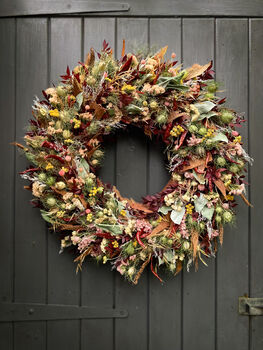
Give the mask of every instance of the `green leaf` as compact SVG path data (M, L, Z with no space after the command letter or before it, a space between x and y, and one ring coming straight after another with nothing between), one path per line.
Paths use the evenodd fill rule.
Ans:
M200 115L197 120L203 120L205 118L209 119L210 117L218 115L217 114L217 113L213 111L209 111L211 112L200 114Z
M205 184L205 180L204 176L200 174L196 174L196 173L193 169L193 174L196 180L201 184Z
M172 208L167 206L163 206L161 207L160 207L158 211L163 214L166 215L170 210L171 212Z
M203 216L209 220L211 220L214 212L214 207L208 208L206 205L202 210L201 212L202 216Z
M122 234L123 230L122 226L118 225L106 224L96 224L96 226L100 228L105 232L109 232L116 236Z
M195 210L200 213L207 203L208 202L206 198L205 198L202 193L197 199L196 198L194 202L195 206Z
M228 139L226 135L222 133L217 133L210 139L213 141L219 141L226 142L227 144L228 140Z
M165 251L163 255L166 259L168 262L172 262L174 258L174 252L171 248L170 250Z
M83 92L82 92L80 93L76 96L76 100L75 104L77 108L78 111L80 109L83 102Z
M88 163L85 159L81 158L75 158L76 167L77 167L78 176L84 179L87 177L90 170L90 167ZM82 171L78 170L81 169L82 169Z
M213 102L209 101L203 101L205 102L195 103L194 105L198 110L200 114L200 115L205 114L209 112L214 108L215 104Z
M50 216L50 213L41 209L40 212L43 219L48 222L52 224L54 222Z
M185 213L185 208L182 208L181 211L177 211L173 210L172 211L170 216L172 221L176 224L180 224L182 220Z

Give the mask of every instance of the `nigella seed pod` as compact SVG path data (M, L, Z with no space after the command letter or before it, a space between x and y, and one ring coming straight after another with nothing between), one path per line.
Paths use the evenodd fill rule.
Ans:
M216 164L220 167L224 167L226 165L226 161L225 158L221 157L218 157L216 160Z
M240 169L239 169L238 165L234 164L232 164L229 168L230 171L234 173L238 173Z
M233 120L234 116L232 112L228 110L225 109L221 111L220 116L221 121L225 124L228 124Z
M230 223L232 221L233 217L232 213L228 211L225 211L223 214L223 218L226 223Z
M62 181L60 181L56 183L55 186L58 190L63 190L66 186L66 184Z
M104 152L100 150L95 150L93 154L93 158L99 159L103 157L104 156Z
M206 152L205 148L201 146L197 146L196 148L196 152L198 156L203 157L205 156Z
M51 176L48 176L46 180L47 185L49 186L53 186L54 185L56 180L55 177Z
M159 124L164 124L166 123L168 118L167 119L167 115L164 111L164 113L159 114L156 119L156 122Z
M66 95L67 91L66 90L62 85L59 85L56 90L58 95L62 97Z
M54 207L56 204L56 199L54 197L51 197L47 198L46 202L49 207Z
M41 182L45 182L47 178L46 174L42 172L42 174L41 172L38 176L38 178Z
M204 136L207 132L207 129L204 127L200 127L202 128L199 128L198 132L199 134Z
M192 133L196 133L198 130L197 126L192 124L191 124L188 129L190 133L191 132Z

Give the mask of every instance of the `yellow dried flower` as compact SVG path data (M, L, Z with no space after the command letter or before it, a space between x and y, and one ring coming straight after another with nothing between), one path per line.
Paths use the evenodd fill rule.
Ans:
M45 169L48 170L52 169L55 167L50 163L48 163Z
M59 111L57 110L59 109L53 109L55 110L50 110L49 112L50 116L55 117L59 117L60 115Z

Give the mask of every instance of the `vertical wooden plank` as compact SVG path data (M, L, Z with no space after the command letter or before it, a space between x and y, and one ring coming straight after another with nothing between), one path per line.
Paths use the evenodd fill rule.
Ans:
M262 151L263 147L262 130L262 101L261 84L263 77L262 63L263 59L263 52L262 48L263 36L263 19L251 19L250 28L250 84L249 89L250 93L249 98L250 103L249 110L249 131L250 151L251 155L255 160L254 166L250 170L250 179L251 187L250 191L251 195L250 199L254 206L250 212L250 231L251 235L250 256L251 270L250 278L251 284L250 297L263 297L262 267L263 263L262 248L263 244L262 225L261 221L262 215L262 195L263 189L262 180L263 166ZM251 317L251 350L259 350L263 348L263 317Z
M99 307L113 307L114 293L114 275L110 270L110 265L104 266L98 265L93 261L87 261L85 264L81 273L81 304L86 306ZM99 350L105 348L113 350L113 333L114 321L110 319L100 320L82 320L81 344L83 349L91 348L95 350ZM115 19L111 18L86 18L84 22L84 53L86 55L92 46L97 52L101 50L104 38L111 46L114 50L115 40ZM115 159L115 147L111 144L106 146L106 156L101 170L99 174L105 182L114 183ZM101 335L103 329L103 337Z
M0 172L0 183L5 185L1 189L0 200L2 204L1 213L1 225L2 231L0 253L0 266L2 267L0 271L0 302L11 302L13 298L13 258L14 202L14 185L15 169L14 165L15 155L15 149L10 143L14 141L15 137L15 19L1 19L0 24L0 47L4 48L0 56L0 75L5 83L0 84L0 111L3 132L0 141L0 156L5 170ZM12 323L0 323L0 349L12 350L12 334L13 330Z
M59 255L60 243L56 236L48 233L48 303L61 304L79 304L80 296L80 276L75 273L76 266L73 261L73 256L67 251ZM50 82L58 83L60 80L59 76L65 72L68 64L71 70L76 66L81 58L81 19L77 18L51 18L50 27ZM79 349L79 330L80 322L77 320L65 320L61 321L49 321L47 325L47 339L48 349L52 350L58 346L64 349Z
M149 271L149 349L153 350L170 348L179 349L181 344L181 275L169 278L165 276L166 283L163 286ZM180 64L181 54L181 19L150 19L150 47L155 47L158 49L164 46L168 45L168 49L166 55L166 59L169 59L172 52L175 52L177 56L176 59ZM161 145L153 140L149 145L149 153L148 186L149 193L152 194L162 189L169 179L169 174L165 167L165 159L161 152L162 148ZM165 322L160 322L160 320L165 320Z
M116 320L116 325L115 334L116 350L120 350L124 348L128 350L132 349L143 350L147 349L147 330L148 326L147 321L147 277L144 273L137 286L134 287L130 285L119 276L116 279L116 307L123 307L128 309L129 313L129 317L125 319ZM147 188L147 142L139 133L131 132L118 139L117 148L117 156L116 173L117 187L123 194L133 196L134 200L139 200L141 196L146 194ZM117 21L117 52L119 58L122 47L122 40L126 39L126 52L135 51L137 47L147 47L148 43L148 19L122 18Z
M196 273L193 266L189 274L184 270L183 277L183 345L185 350L189 350L195 347L205 350L210 350L214 348L215 338L215 263L214 259L209 259L207 268L200 261L198 270ZM182 54L183 58L183 64L185 68L190 66L195 63L205 64L214 58L214 19L203 19L199 18L197 19L183 19L183 50ZM206 333L203 337L199 335Z
M249 288L248 281L248 210L245 204L241 200L237 212L237 223L236 227L229 227L225 229L223 249L220 249L218 258L217 269L217 346L218 350L222 350L228 348L237 348L240 350L247 350L249 338L248 329L248 318L240 316L237 309L238 297L247 293ZM216 19L216 68L217 80L223 83L225 92L221 95L227 96L227 104L238 111L243 112L247 115L248 109L248 33L248 23L246 19ZM242 128L242 134L247 141L247 125Z
M15 188L15 259L15 276L14 280L15 292L15 302L45 302L46 298L46 238L45 225L40 216L38 209L33 209L29 202L32 197L30 193L27 192L22 188L25 183L17 174ZM17 19L16 73L16 141L21 142L24 134L26 125L31 117L31 109L32 101L35 95L41 96L41 90L47 86L47 20L42 18ZM25 350L45 349L46 327L45 322L26 322L16 323L14 331L14 349ZM28 164L24 157L20 156L17 151L16 162L16 172L24 170Z

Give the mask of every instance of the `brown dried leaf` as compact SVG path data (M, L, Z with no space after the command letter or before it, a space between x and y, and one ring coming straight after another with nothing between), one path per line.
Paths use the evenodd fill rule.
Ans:
M225 198L226 196L226 189L224 183L221 181L223 180L217 179L215 180L214 181L214 182L217 187L221 192L224 196Z
M95 112L95 116L97 119L101 119L103 115L104 115L106 110L99 104L98 104L95 102L91 102L90 107L92 110L93 108Z
M80 225L64 224L58 224L59 228L62 230L70 230L74 231L82 229L80 230L82 230L86 229Z
M128 203L132 209L138 210L142 211L146 213L153 213L153 211L148 208L144 205L140 203L136 202L132 199L130 199L129 198Z
M243 200L248 206L253 207L253 206L247 199L247 198L242 194L240 195Z
M176 119L186 114L183 112L184 113L179 113L179 111L172 111L169 116L168 119L168 121L166 122L170 123Z
M135 277L134 281L133 282L136 286L137 284L139 279L146 266L147 266L150 261L151 257L151 256L150 254L147 260L145 260L145 261L142 265L140 269Z
M195 230L193 230L191 235L191 239L193 252L193 259L195 260L197 256L197 251L199 240L199 235L197 231Z
M154 57L155 59L159 59L161 60L163 59L166 52L168 48L168 46L164 46L166 47L161 48L158 52Z
M181 271L183 266L182 261L178 260L177 259L176 266L176 270L175 275L176 275Z
M95 53L93 48L91 48L89 53L87 55L85 60L85 64L88 66L92 66L91 67L94 65L95 59Z
M207 63L207 64L202 66L198 64L195 64L191 67L186 69L188 73L187 77L185 79L186 81L194 78L199 76L205 72L208 69L212 62Z
M146 237L149 238L159 234L161 232L169 227L169 223L170 222L162 220L164 221L162 221L152 230L151 234Z
M73 77L73 83L72 81L73 88L72 93L75 97L76 96L80 93L82 92L82 90L81 86L77 80L76 77Z
M223 236L224 230L222 224L219 229L219 239L221 246L223 243Z

